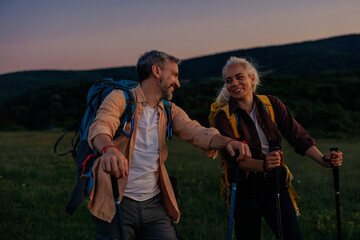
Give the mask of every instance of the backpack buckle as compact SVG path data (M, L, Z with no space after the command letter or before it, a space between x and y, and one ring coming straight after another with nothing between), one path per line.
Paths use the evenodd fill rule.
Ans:
M125 135L128 137L131 137L134 129L134 121L132 117L131 120L131 127L130 132L129 134L125 132L125 128L127 124L128 121L125 121L124 125L122 129L122 131L124 134Z

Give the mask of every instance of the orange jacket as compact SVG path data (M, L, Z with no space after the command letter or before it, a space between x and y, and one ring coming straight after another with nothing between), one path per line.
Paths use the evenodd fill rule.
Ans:
M197 121L191 120L183 110L172 103L171 111L173 134L186 141L202 149L206 155L210 156L216 150L209 150L210 143L213 136L220 133L214 128L203 128ZM94 123L90 126L88 138L89 145L93 148L92 141L98 134L106 134L112 137L120 124L119 119L125 108L125 98L121 90L113 90L103 102L98 111ZM93 167L93 173L94 185L89 195L90 199L88 206L91 213L95 216L107 222L111 222L116 212L111 186L110 176L99 168L99 161L97 160ZM175 222L179 221L180 215L175 196L164 163L167 157L167 145L166 140L167 120L163 104L160 100L158 107L159 115L159 159L160 163L159 172L159 187L163 195L165 209ZM141 85L131 90L134 95L135 100L134 121L134 131L131 137L127 137L123 134L114 140L114 143L127 158L130 166L133 153L137 129L137 124L141 116L143 109L146 104L146 99L142 90ZM123 178L118 180L120 199L121 200L123 196L127 180L127 178ZM127 124L125 131L130 132L131 124Z

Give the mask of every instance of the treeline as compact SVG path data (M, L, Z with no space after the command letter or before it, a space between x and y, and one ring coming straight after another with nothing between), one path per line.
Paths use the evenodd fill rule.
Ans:
M352 136L360 135L360 99L358 95L360 90L360 69L351 71L338 71L299 76L263 77L261 86L258 91L259 94L266 94L278 96L287 106L298 121L310 131L319 135L334 137L339 135ZM16 100L0 107L2 115L0 119L0 130L6 130L26 129L33 130L59 128L76 128L86 108L86 94L92 82L86 81L78 81L71 84L67 83L58 83L42 87L25 94ZM207 118L209 113L210 105L223 85L222 79L210 82L184 86L175 91L173 102L184 109L190 117L197 120L202 124L208 126Z
M360 87L360 69L352 71L330 71L322 73L312 74L295 77L290 80L286 77L278 78L265 78L263 82L264 87L260 89L259 93L271 94L279 97L286 105L290 110L295 118L307 129L313 133L323 136L336 137L340 135L356 137L360 135L360 124L359 120L360 114L360 99L359 95Z
M261 78L263 86L257 91L261 94L275 95L285 103L299 122L305 127L318 135L337 136L341 134L348 136L360 136L360 98L358 94L360 90L360 34L354 34L313 41L232 51L185 60L180 65L180 79L183 86L175 92L173 102L180 106L188 113L190 117L197 120L204 125L208 124L209 109L223 83L221 79L221 70L227 59L231 56L246 57L257 64L257 69L263 73ZM131 79L136 80L135 66L130 67L113 68L84 71L35 71L12 73L0 75L0 130L9 130L26 129L33 130L71 127L75 129L85 111L87 92L91 83L104 77Z
M277 96L286 105L293 115L295 119L313 134L326 137L353 137L360 136L360 99L359 95L360 89L360 70L355 70L351 71L331 71L314 74L306 74L298 76L262 77L262 85L258 89L258 94L264 94ZM206 125L208 124L208 117L210 105L215 99L216 95L223 85L222 81L199 84L192 87L186 87L178 90L174 96L174 102L183 107L191 117Z
M91 82L83 80L71 83L59 83L43 86L34 90L27 92L14 100L0 106L0 110L2 113L2 118L0 118L0 129L5 130L16 130L20 129L35 130L58 128L70 128L75 129L85 110L86 106L86 97L88 89L90 88Z
M314 41L310 41L276 46L271 46L237 50L220 53L184 60L180 65L180 79L184 81L184 85L193 85L202 82L208 82L214 79L221 78L221 71L224 64L230 56L244 57L252 61L260 72L266 72L269 76L273 76L277 77L286 75L291 78L301 76L300 74L324 72L333 70L340 71L348 71L354 69L358 69L360 65L360 34L352 34ZM105 77L131 79L137 80L135 66L125 67L101 69L84 71L56 71L52 70L19 72L0 75L0 104L10 100L15 99L25 92L46 84L66 83L71 84L80 80L94 81Z
M114 78L121 76L126 79L137 79L136 72L134 65L130 67L110 68L84 71L68 71L52 70L30 71L17 72L0 75L0 103L15 99L28 91L36 90L41 86L47 86L59 84L61 85L66 84L72 85L75 82L81 81L86 82L86 81L91 82L105 77Z

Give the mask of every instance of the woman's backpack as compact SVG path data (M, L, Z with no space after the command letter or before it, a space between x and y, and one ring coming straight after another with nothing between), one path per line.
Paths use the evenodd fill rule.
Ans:
M215 117L221 110L225 112L226 115L233 130L234 135L237 140L240 136L237 129L238 117L236 113L230 114L229 110L229 106L228 104L224 106L219 106L217 102L211 104L210 114L208 118L210 126L213 127L215 126ZM219 157L222 172L219 178L220 186L221 190L220 194L224 197L227 209L229 212L230 206L230 185L228 179L228 165L224 157L222 156L221 151L218 151L218 159ZM287 169L287 174L286 181L291 199L292 199L293 205L298 215L299 209L296 203L296 201L300 199L291 185L291 180L294 178L289 169L286 165L282 165ZM269 99L266 95L257 95L260 99L263 104L263 106L270 116L270 117L275 124L275 116L274 112L273 107Z

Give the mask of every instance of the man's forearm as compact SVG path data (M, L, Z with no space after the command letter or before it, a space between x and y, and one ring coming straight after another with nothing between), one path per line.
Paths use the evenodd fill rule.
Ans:
M226 147L226 143L230 140L231 140L231 138L223 136L221 134L218 134L214 135L210 142L210 149L222 149Z
M100 162L100 166L104 171L113 175L117 178L120 178L124 176L128 176L128 162L127 158L123 155L117 147L111 147L109 145L114 145L112 139L109 135L105 134L99 134L94 138L92 142L94 147L96 151L100 152L103 155L99 158ZM111 148L104 149L105 145Z
M106 134L99 134L94 138L92 142L93 142L94 150L101 152L104 146L111 145L113 145L113 142L110 136Z
M239 155L238 154L237 161L242 160L246 157L251 157L251 152L246 142L241 142L237 140L218 134L212 138L209 148L214 149L222 149L226 148L226 149L230 155L231 156L235 156L236 151L238 151Z

